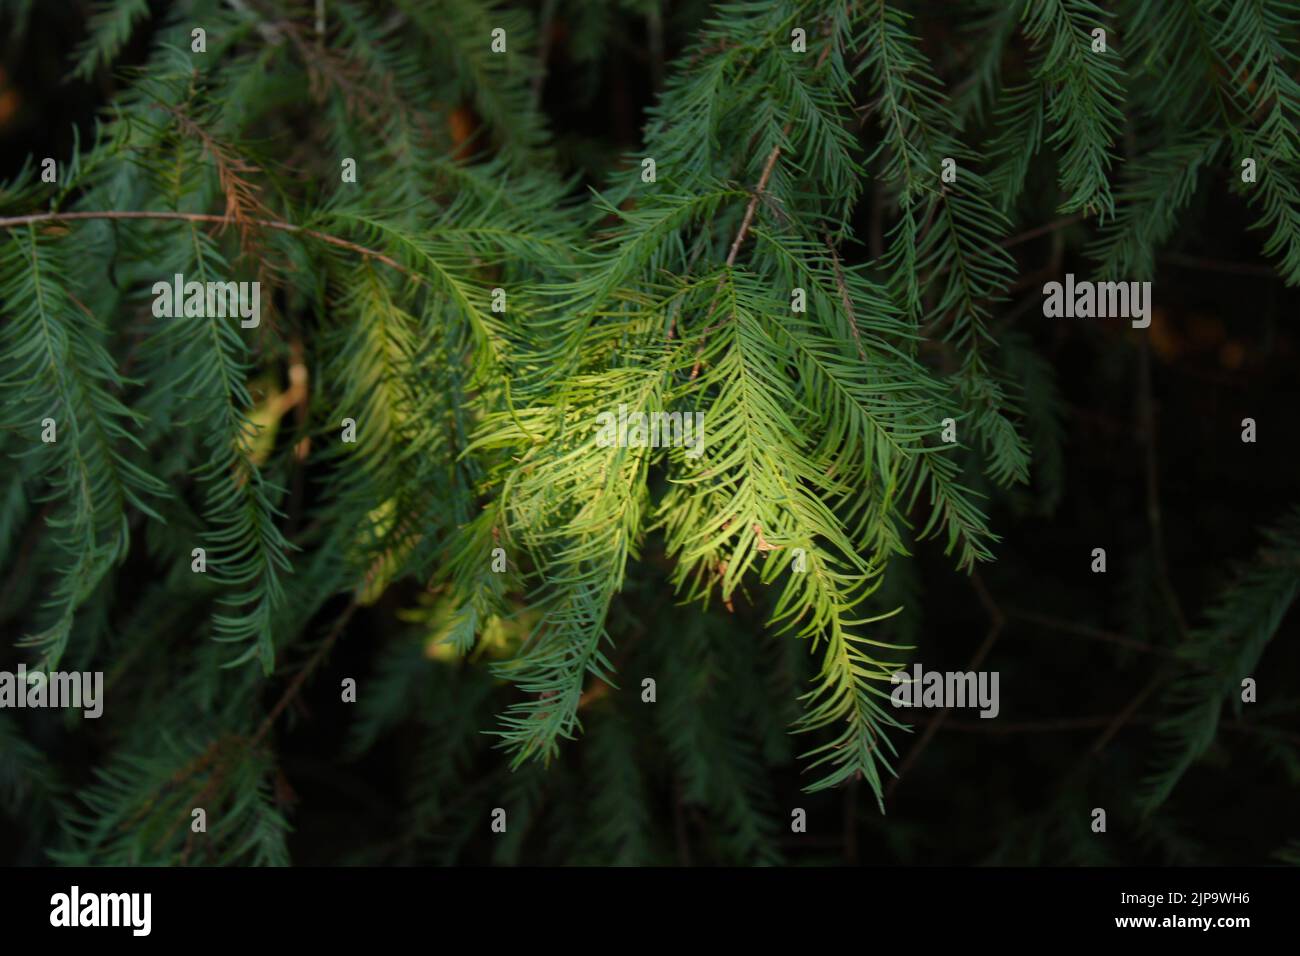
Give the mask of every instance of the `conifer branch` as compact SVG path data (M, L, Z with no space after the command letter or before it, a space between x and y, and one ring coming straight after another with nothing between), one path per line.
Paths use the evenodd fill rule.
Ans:
M65 64L102 106L54 167L37 155L0 193L0 622L40 662L104 671L114 706L90 750L34 747L33 725L0 714L0 803L57 862L77 865L288 864L293 734L269 746L363 606L375 639L346 752L358 758L400 736L404 781L384 806L386 833L356 848L367 863L525 862L545 851L578 863L661 863L666 831L695 862L775 863L800 852L770 800L772 774L803 770L808 793L838 789L850 857L867 791L882 810L902 778L942 775L949 734L1095 733L1091 751L1062 771L1061 800L1009 830L1003 851L1029 857L1047 847L1093 862L1123 847L1061 830L1096 752L1141 767L1137 726L1153 727L1159 745L1146 786L1143 853L1175 843L1191 801L1171 799L1227 729L1295 777L1299 697L1272 681L1251 722L1234 713L1298 597L1298 518L1286 512L1252 562L1197 620L1170 578L1171 533L1180 519L1157 470L1149 348L1182 347L1175 302L1140 353L1137 404L1146 488L1124 520L1149 518L1114 620L1000 607L976 568L996 559L1007 589L1044 572L1018 553L1026 521L1075 514L1070 420L1133 431L1079 402L1077 364L1057 373L1080 324L1021 329L1043 283L1088 257L1109 280L1147 280L1167 265L1300 282L1300 26L1285 0L1033 0L729 0L716 4L517 4L501 0L337 0L283 10L269 0L201 0L208 49L192 48L191 19L141 0L94 0ZM932 542L970 582L989 622L971 668L1024 625L1086 640L1020 644L1008 670L1058 652L1098 675L1136 651L1152 666L1114 706L1012 721L901 720L888 685L934 621L916 554ZM188 295L181 315L153 315L141 293L158 277L228 281L240 257L273 292L273 321L253 335ZM1198 226L1227 190L1242 201L1272 272ZM1214 379L1266 399L1263 351L1233 333ZM489 796L512 812L509 837L484 844L481 808ZM183 831L195 802L219 820L205 839ZM609 63L643 29L652 50L629 65ZM36 6L22 1L5 24L21 43ZM635 680L658 679L659 707L639 707ZM573 829L568 798L586 799L596 824ZM90 782L61 752L96 755ZM891 827L891 846L907 857L911 830ZM1118 336L1095 335L1088 348L1123 350ZM268 684L272 663L295 672Z
M726 258L726 263L728 267L734 266L739 250L747 235L754 216L755 211L770 178L782 148L778 145L773 147L764 164L762 173L748 203L740 226Z
M107 210L103 211L82 211L50 212L0 218L0 228L8 229L48 222L67 222L97 220L141 220L180 221L224 225L230 221L229 216L211 214L162 211ZM353 252L367 258L372 258L419 281L428 281L422 276L381 252L318 230L279 220L248 217L244 220L250 225L310 237L333 246Z

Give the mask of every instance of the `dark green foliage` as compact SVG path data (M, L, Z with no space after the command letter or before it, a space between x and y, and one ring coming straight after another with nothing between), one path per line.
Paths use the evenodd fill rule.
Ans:
M1178 653L1188 672L1170 688L1171 715L1156 726L1172 743L1174 749L1152 777L1146 808L1153 809L1166 800L1185 772L1213 742L1223 704L1227 702L1238 717L1242 714L1242 681L1259 671L1260 659L1300 589L1300 512L1293 509L1276 528L1266 532L1266 545L1221 598L1206 610L1207 627L1194 633Z
M750 0L713 4L329 0L322 32L312 2L96 2L67 61L68 79L102 83L102 108L44 184L37 155L0 192L0 575L5 643L32 666L104 670L108 697L101 725L0 713L0 811L33 821L25 858L99 864L290 863L296 781L313 773L299 702L347 710L348 731L326 760L372 817L328 862L780 863L788 859L790 799L839 816L909 863L939 852L915 820L867 820L858 803L883 810L912 726L890 703L890 674L916 657L927 596L977 589L979 615L993 604L977 567L998 568L1006 526L1055 517L1066 497L1070 408L1036 325L1039 287L1071 257L1101 278L1149 280L1211 194L1237 203L1282 284L1300 285L1300 25L1283 0L965 0L959 3ZM1150 774L1143 808L1163 807L1220 736L1222 706L1259 667L1297 593L1300 535L1294 511L1269 530L1269 545L1183 635L1159 543L1107 544L1130 589L1129 638L1158 655L1157 758L1126 756L1131 781ZM998 811L1004 841L966 848L989 862L1119 863L1123 855L1087 834L1096 781L1072 764L1035 807ZM545 95L562 62L579 109L597 100L611 62L644 30L652 95L633 142L593 129L555 131L561 109ZM149 288L179 272L192 281L260 281L262 322L154 313ZM619 409L704 416L701 449L602 443L598 422ZM1144 823L1142 851L1166 861L1197 860L1200 848L1175 820ZM1295 735L1266 723L1258 731L1260 755L1297 785ZM90 737L94 774L69 773L63 740ZM6 32L30 30L30 4L4 4ZM328 662L359 643L358 671L336 674ZM494 807L508 809L509 831L483 843ZM368 776L385 758L401 764L388 789ZM1295 721L1296 707L1273 701L1258 720ZM1111 360L1130 373L1131 344L1112 344ZM944 789L993 772L963 765ZM1026 249L1034 238L1052 243L1047 267ZM333 685L350 676L360 685L354 706ZM1109 804L1118 817L1135 797L1117 787ZM192 808L207 810L207 834L190 832ZM206 549L207 574L191 572L193 548Z

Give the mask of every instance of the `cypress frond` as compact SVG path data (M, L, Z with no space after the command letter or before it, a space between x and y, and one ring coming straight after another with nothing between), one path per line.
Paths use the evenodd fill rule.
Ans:
M1167 704L1174 713L1156 725L1165 742L1166 751L1152 770L1141 804L1148 814L1169 799L1181 779L1214 742L1225 702L1239 714L1243 679L1253 674L1282 620L1300 592L1300 509L1294 508L1262 533L1266 541L1250 564L1240 570L1231 587L1223 591L1206 612L1207 623L1193 634L1193 641L1178 650L1181 673L1169 690Z

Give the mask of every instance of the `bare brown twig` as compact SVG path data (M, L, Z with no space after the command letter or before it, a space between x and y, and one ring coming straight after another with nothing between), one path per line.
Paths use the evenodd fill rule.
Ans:
M829 235L825 235L824 239L827 247L830 252L837 285L855 342L859 356L865 363L866 357L856 319L838 256Z
M1147 643L1123 635L1075 622L1009 606L1006 611L1010 617L1084 638L1111 643L1138 651L1163 656L1174 656L1174 651Z
M85 221L92 220L148 220L202 222L221 225L229 222L228 217L210 214L144 210L140 211L104 210L105 211L47 212L11 217L0 218L0 228L10 228L41 223ZM335 236L295 224L273 219L251 218L246 220L250 225L294 234L308 236L322 242L371 258L399 271L420 282L425 282L424 277L381 252Z
M333 626L322 643L299 671L263 721L249 742L249 748L257 746L269 733L277 719L301 691L307 679L324 658L342 633L350 619L360 605L354 599L335 621Z
M1143 442L1144 452L1147 511L1152 551L1156 572L1157 584L1184 642L1190 639L1190 631L1170 578L1163 537L1163 526L1159 498L1155 416L1151 380L1149 340L1143 336L1139 350L1138 389L1137 397L1139 429Z

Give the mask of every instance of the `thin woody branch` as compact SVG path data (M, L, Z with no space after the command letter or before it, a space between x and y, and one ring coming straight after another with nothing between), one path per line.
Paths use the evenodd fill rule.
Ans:
M65 222L99 220L146 220L198 222L225 225L231 221L228 217L214 214L188 213L165 211L140 211L106 210L105 211L51 212L0 218L0 228L6 229L48 222ZM284 221L261 218L250 218L245 221L250 225L310 237L330 245L347 250L382 263L422 282L426 281L422 276L381 252L333 235Z

